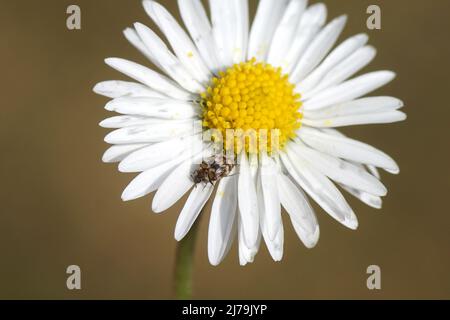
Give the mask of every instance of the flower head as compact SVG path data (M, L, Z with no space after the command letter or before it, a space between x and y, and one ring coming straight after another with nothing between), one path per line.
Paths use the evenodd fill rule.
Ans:
M284 228L281 216L283 207L287 213L297 234L307 248L315 247L319 237L319 226L307 195L321 206L330 216L351 229L358 228L357 218L337 186L372 207L379 208L387 191L381 181L377 167L395 174L400 170L393 159L378 149L345 136L336 129L345 126L403 121L406 117L399 109L404 105L398 98L383 96L363 97L390 82L396 75L390 71L377 71L353 77L375 58L375 49L367 44L368 38L364 33L352 36L333 49L346 22L346 16L339 17L326 24L327 8L321 3L307 6L307 0L261 0L253 24L249 29L248 4L246 0L210 0L211 23L200 0L178 0L180 11L187 33L166 9L155 1L143 0L144 8L165 36L171 48L150 29L139 23L124 31L125 38L162 71L156 71L124 59L108 58L106 63L136 81L108 81L97 84L94 91L113 99L106 105L106 109L121 114L102 121L101 126L116 129L106 136L105 141L113 145L103 155L104 162L119 162L119 171L139 173L123 192L122 198L127 201L141 197L156 191L152 206L154 212L164 212L189 191L189 196L179 216L175 230L175 239L180 240L187 234L208 200L213 198L208 237L208 254L211 264L216 265L222 261L237 235L239 246L239 260L242 265L252 262L263 238L273 259L279 262L283 254Z

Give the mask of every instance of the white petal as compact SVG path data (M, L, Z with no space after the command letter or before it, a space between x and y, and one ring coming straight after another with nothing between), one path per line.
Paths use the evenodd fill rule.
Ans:
M190 161L190 157L179 157L144 171L138 175L131 181L122 194L122 201L128 201L133 200L144 196L158 189L167 177L178 165L184 161Z
M278 232L272 240L268 233L269 233L268 228L267 216L263 209L261 212L261 229L263 237L269 252L273 260L277 262L282 260L284 248L284 229L282 221L278 229Z
M247 261L246 255L244 253L245 248L246 250L242 228L240 219L238 219L238 254L239 262L240 266L246 266L249 262L253 262L251 261Z
M294 84L302 80L316 67L329 52L336 42L344 27L347 19L345 15L337 18L331 21L317 36L305 52L299 61L294 70L290 75L290 79Z
M371 97L363 98L330 106L319 110L304 111L304 117L310 119L327 119L346 116L388 112L397 110L403 107L404 105L402 101L393 97L377 96L379 97Z
M173 55L162 40L150 29L146 26L140 23L135 23L134 25L138 34L153 57L152 61L164 71L168 75L177 82L180 86L189 91L198 94L205 91L205 89L186 69L183 64L179 61L177 57Z
M341 187L352 195L354 196L367 205L376 209L381 209L382 205L382 200L380 197L367 193L363 191L352 188L345 185L341 185Z
M328 178L314 168L307 162L302 159L294 152L288 150L288 154L281 154L282 161L287 170L292 177L309 195L312 198L331 216L339 222L351 229L356 229L358 225L357 219L354 213L340 192Z
M294 143L290 144L290 148L306 161L307 161L318 170L333 180L351 187L360 190L379 196L384 196L387 194L387 190L383 184L377 179L368 173L362 168L340 159L315 150L303 145L299 140Z
M249 40L248 54L247 55L248 60L255 58L259 61L265 61L268 53L273 36L278 25L287 6L288 0L279 0L275 1L271 0L260 0L257 12L252 25Z
M276 216L271 213L266 211L266 201L261 182L261 178L259 178L257 182L257 190L258 204L260 219L260 226L261 232L265 242L270 254L274 261L281 261L283 255L284 237L284 230L281 218L281 207L279 212ZM272 236L269 234L271 233L270 229L276 229L276 233ZM278 205L280 205L279 199L280 198L276 199ZM277 187L276 180L272 183ZM270 225L271 223L275 223L275 225Z
M237 236L238 232L237 231L237 215L235 212L235 217L234 222L232 226L232 228L230 232L230 236L226 244L225 250L224 251L220 258L220 261L222 261L228 254L229 253L234 242L234 240Z
M217 73L220 67L220 63L217 54L217 49L212 32L212 29L208 17L200 0L178 0L179 11L186 27L190 34L192 39L196 45L203 60L208 67L213 73Z
M266 242L267 250L268 250L273 260L277 262L282 260L283 258L284 244L284 228L281 224L280 229L273 240L271 240L266 237L264 239L265 244Z
M259 224L258 213L258 207L256 189L254 180L251 174L251 169L245 152L242 152L240 156L240 170L238 184L238 201L241 218L245 236L245 241L248 247L253 247L257 240Z
M259 207L260 211L264 209L269 239L273 241L278 233L282 224L281 219L281 211L280 198L278 192L277 183L278 167L276 163L271 159L267 155L263 154L260 170L260 184L262 201L259 202L264 208Z
M324 128L331 128L356 125L374 124L378 124L391 123L402 121L406 119L406 114L400 111L391 111L387 112L377 113L335 117L335 118L313 120L308 118L302 120L303 124L313 127Z
M235 23L236 17L233 15L232 10L231 1L209 0L209 5L210 9L214 42L217 49L217 53L220 65L220 69L224 69L230 67L233 63L232 47L233 41L233 37L235 36L233 24Z
M291 48L297 29L307 5L307 0L291 0L289 3L275 32L270 47L267 60L268 63L275 66L280 66L286 55L286 52Z
M393 80L395 76L395 73L388 71L379 71L377 72L368 73L325 90L321 92L305 102L304 102L303 106L305 110L317 110L328 106L345 102L358 98L383 86Z
M318 3L309 7L302 16L290 49L286 53L286 55L279 66L283 68L283 70L286 74L290 74L293 70L309 45L325 22L327 15L327 11L326 6L322 3Z
M268 240L266 236L265 241L265 242L269 252L273 260L277 262L281 261L283 257L284 245L284 229L283 225L281 225L279 230L274 239L275 240Z
M277 178L277 184L279 191L281 203L289 215L291 220L298 235L307 248L312 248L317 244L319 233L319 226L313 210L305 196L301 190L297 188L295 184L288 177L281 173Z
M312 209L301 190L299 190L293 182L285 175L280 173L277 178L277 186L279 190L280 198L281 203L293 220L299 224L309 233L313 233L318 225L315 215Z
M305 246L309 249L310 249L314 248L317 244L320 236L320 229L318 225L315 230L312 234L305 232L304 228L299 224L295 221L291 219L292 224L297 235Z
M153 199L152 205L152 209L155 213L159 213L165 211L177 202L194 184L191 175L192 173L198 165L199 160L210 154L209 150L202 153L202 156L197 156L189 160L184 162L171 172L158 189Z
M210 0L211 15L213 27L213 31L215 42L217 46L222 68L231 66L234 63L238 63L245 60L247 51L248 33L248 0L229 0L225 1L219 0Z
M241 265L244 266L248 263L253 263L256 255L259 250L261 239L261 234L258 230L258 235L256 243L253 247L248 247L245 241L245 234L242 222L241 215L238 208L238 227L237 225L238 233L238 244L239 260Z
M179 241L183 239L189 231L195 221L206 203L209 199L211 195L214 188L213 184L208 184L203 186L196 186L191 192L177 220L174 236L177 241Z
M116 98L124 96L135 97L168 98L168 97L163 94L151 89L148 87L139 83L123 81L115 80L99 82L94 88L93 91L98 94L111 98Z
M113 131L105 137L105 142L112 144L122 144L143 143L158 142L186 135L192 135L199 132L191 123L183 124L175 123L173 124L158 124L123 128Z
M351 139L344 137L340 137L324 133L316 129L310 128L303 126L298 132L298 133L302 140L314 149L321 151L332 156L353 161L360 163L372 165L394 171L399 171L398 166L392 158L383 152L367 144Z
M234 10L237 17L236 26L235 24L236 31L236 35L234 43L233 52L233 62L236 63L244 62L247 57L247 53L249 37L249 13L248 0L232 0L234 6Z
M173 122L180 123L184 123L189 122L191 123L195 121L194 119L174 120L161 119L142 116L126 115L121 115L119 116L115 116L102 120L99 124L101 127L114 129L127 127L134 126L154 124L160 124Z
M199 106L191 102L178 100L140 97L121 97L110 101L106 104L105 109L123 114L136 115L174 120L193 118L199 114L200 110Z
M378 170L375 166L366 164L362 165L363 164L354 163L361 166L365 169L371 174L375 177L380 180L380 174ZM326 128L322 129L318 129L327 134L332 135L339 137L346 137L344 134L337 130L332 128ZM393 174L397 174L399 173L399 169L395 170L391 170L387 169L384 170Z
M250 172L252 178L256 186L257 179L259 178L259 166L258 155L257 155L253 153L251 155L250 153L248 160L249 160Z
M382 178L381 177L380 174L378 170L375 166L370 165L366 165L368 171L374 176L378 179Z
M144 0L143 2L144 8L147 13L161 30L166 37L178 58L185 67L200 83L206 84L209 80L211 75L208 69L204 63L197 49L183 29L180 26L171 14L162 6L154 1Z
M235 221L237 206L237 176L231 176L220 180L212 207L208 232L208 257L211 264L217 266L222 260L227 247L233 236L232 232Z
M342 188L343 188L350 193L361 200L363 202L375 208L378 208L378 203L380 208L382 202L381 198L364 192L364 191L354 189L350 187L340 184ZM378 170L374 165L361 164L356 162L350 161L352 163L366 170L376 178L380 180L380 175ZM329 128L319 129L322 132L326 134L331 135L342 138L346 138L346 136L341 132L335 129Z
M128 60L117 58L105 58L105 63L122 73L140 82L157 91L175 99L188 100L192 100L193 96L188 92L181 88L175 83L164 76L148 68Z
M313 90L304 92L303 99L306 100L311 98L319 94L326 89L339 84L348 79L354 75L366 66L375 58L376 54L376 49L371 46L366 46L359 49L355 52L349 56L343 61L337 65L325 75L323 79ZM301 90L301 84L299 84L297 90Z
M116 145L112 146L106 150L104 154L103 153L102 161L106 163L111 163L118 162L122 160L131 153L144 147L148 145L149 144L128 144L126 145Z
M281 211L280 200L278 194L278 189L276 183L276 175L280 169L278 166L275 171L275 176L272 177L272 182L275 195L270 201L267 201L262 182L262 177L259 177L257 184L258 206L259 211L261 232L268 250L274 261L279 261L283 258L284 234L283 222L281 219ZM267 167L267 158L263 158L262 161ZM266 210L266 208L274 207L276 205L275 209L271 209L272 212ZM268 166L271 166L270 162ZM275 233L272 235L269 233ZM278 162L276 165L279 166Z
M140 172L169 161L175 158L188 149L193 154L201 151L203 145L201 137L198 134L193 136L185 136L153 144L134 152L123 160L119 165L119 170L122 172Z
M158 63L155 61L151 51L147 48L136 31L132 28L126 28L123 32L124 35L129 42L149 60L159 67Z
M358 35L351 37L335 48L317 68L302 81L298 85L299 90L304 96L306 91L307 92L315 87L323 78L330 70L343 60L367 43L369 37L365 34L358 34Z

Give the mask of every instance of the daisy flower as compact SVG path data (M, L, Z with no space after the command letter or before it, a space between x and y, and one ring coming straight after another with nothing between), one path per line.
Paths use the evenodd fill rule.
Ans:
M379 168L396 175L400 170L392 158L378 149L347 137L335 129L347 126L405 121L405 114L398 110L404 105L398 98L384 96L363 97L390 82L396 75L390 71L380 71L354 76L374 59L376 51L368 42L367 34L357 34L335 46L347 20L345 14L327 23L327 8L322 2L308 6L306 0L261 0L250 28L247 0L209 0L211 21L200 0L177 0L185 30L162 5L150 0L144 0L143 5L146 12L162 32L168 44L144 24L138 23L124 31L125 38L157 67L157 71L125 59L109 58L105 60L108 65L135 81L108 81L97 84L93 91L113 99L104 108L119 114L100 122L102 127L115 129L106 136L105 141L112 145L103 156L104 162L119 162L119 171L139 173L125 189L122 196L125 201L136 199L155 192L151 209L157 213L164 212L189 192L187 200L178 218L175 230L175 240L184 239L210 197L212 202L208 235L208 256L211 264L218 265L229 251L234 238L238 238L239 260L242 265L252 262L263 239L274 261L282 260L284 235L282 208L287 212L295 232L307 248L314 248L319 238L319 225L308 198L313 200L330 216L348 228L356 229L358 225L356 216L342 194L340 188L373 208L380 208L387 190L380 181ZM217 160L211 141L204 139L206 131L215 131L211 139L238 160L237 165ZM258 145L251 145L249 137L226 136L231 131L252 132Z

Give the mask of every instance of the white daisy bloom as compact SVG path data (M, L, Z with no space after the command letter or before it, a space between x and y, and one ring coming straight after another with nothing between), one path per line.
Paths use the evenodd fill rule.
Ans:
M355 125L398 122L407 118L399 109L404 105L398 98L383 96L362 97L394 80L395 74L390 71L378 71L353 77L374 59L376 51L368 42L368 35L356 34L335 47L336 42L346 23L346 15L327 22L327 8L322 2L307 7L307 0L260 0L256 15L250 29L247 0L210 0L211 22L200 0L177 0L185 30L164 7L154 1L143 0L144 9L164 35L171 48L144 24L138 23L124 31L125 38L159 68L160 73L133 62L118 58L105 59L108 65L126 75L135 81L106 81L95 85L94 92L114 99L106 104L106 109L120 114L100 122L101 127L116 129L106 136L105 141L112 145L103 156L103 162L119 162L119 171L139 173L123 192L123 201L134 200L156 191L151 209L158 213L167 210L187 193L190 193L176 224L175 238L180 241L188 232L208 200L213 197L209 223L208 256L211 264L218 265L228 252L234 238L238 238L239 260L242 265L252 262L263 239L273 259L278 262L283 256L284 227L281 216L284 207L299 238L307 248L315 247L319 237L319 226L308 197L318 203L329 215L348 228L357 229L357 218L337 186L374 208L380 208L387 190L380 180L378 168L394 174L400 172L397 164L390 156L371 146L344 136L334 128ZM203 181L199 176L203 159L213 156L211 144L202 137L211 128L222 134L229 130L270 130L266 146L250 150L248 141L240 145L236 139L223 142L225 149L236 146L233 156L240 161L210 183ZM262 133L257 133L257 141L263 141ZM273 148L275 139L280 148Z

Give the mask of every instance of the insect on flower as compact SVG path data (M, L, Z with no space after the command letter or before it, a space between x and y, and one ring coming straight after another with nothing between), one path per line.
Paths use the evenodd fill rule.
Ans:
M196 185L201 183L214 185L217 182L223 178L229 176L231 172L235 166L234 162L228 161L226 157L222 155L218 156L212 156L205 161L204 159L199 166L194 172L191 176L192 179Z

